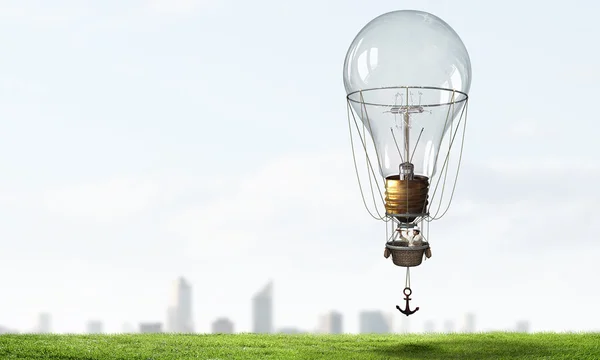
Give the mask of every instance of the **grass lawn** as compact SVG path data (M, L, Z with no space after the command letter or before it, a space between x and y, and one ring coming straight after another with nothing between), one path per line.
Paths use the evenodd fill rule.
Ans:
M162 359L478 359L600 359L600 333L582 333L560 334L549 333L531 334L505 333L483 333L479 334L387 335L269 335L247 334L221 335L179 334L88 335L0 335L0 359L52 359L56 360L129 359L157 360Z

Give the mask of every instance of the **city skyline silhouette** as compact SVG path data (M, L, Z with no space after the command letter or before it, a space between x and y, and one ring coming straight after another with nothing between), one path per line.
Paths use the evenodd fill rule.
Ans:
M253 319L254 326L250 333L273 333L296 334L304 333L327 334L335 334L352 333L344 330L344 315L336 310L325 311L315 319L315 324L314 328L304 329L292 326L277 326L273 318L273 307L276 306L273 280L269 280L252 298L253 310L250 315ZM467 333L478 332L476 325L476 316L472 313L465 313L459 328L455 328L455 318L443 320L443 327L436 331L436 325L442 321L426 320L422 321L422 328L416 331L410 329L410 324L416 321L394 312L387 312L380 310L363 310L356 315L359 319L359 329L356 333L366 334L371 333L452 333L456 332ZM193 286L182 275L173 281L171 292L171 301L167 307L164 321L144 321L134 326L115 333L194 333L193 304ZM50 313L43 312L38 315L38 323L36 327L30 330L5 328L0 322L0 333L52 333L52 317ZM235 322L225 315L204 320L211 323L211 329L208 333L235 333ZM105 333L102 320L96 319L86 321L86 330L81 333L94 334ZM500 331L529 332L530 323L525 320L515 320L515 329L494 329Z

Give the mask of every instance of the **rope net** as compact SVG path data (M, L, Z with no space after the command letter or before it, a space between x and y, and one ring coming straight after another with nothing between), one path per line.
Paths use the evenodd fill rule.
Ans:
M347 97L348 126L354 167L363 205L370 216L376 220L390 222L393 236L395 232L394 227L402 225L399 220L388 214L385 210L386 203L382 189L385 185L385 178L375 173L376 168L381 175L381 157L370 135L373 134L371 118L368 114L364 99L360 93L361 104L359 115L351 105L351 100ZM424 214L415 219L412 223L420 225L421 231L425 232L423 224L443 218L451 207L458 179L464 146L466 130L468 109L468 97L465 97L463 106L457 121L451 121L457 102L453 91L451 100L448 104L445 128L448 132L444 138L447 142L448 147L443 157L444 161L440 170L429 181L430 186L435 183L434 189L429 188L430 197ZM446 188L449 182L450 156L455 146L459 130L461 131L458 161L453 178L452 189L446 204L443 203L447 196ZM363 159L368 178L368 189L363 189L363 183L359 169L357 155L361 155ZM360 144L357 154L353 132L357 134ZM441 147L435 158L437 164L443 152ZM401 155L400 148L394 136L395 145ZM429 226L427 226L426 239L429 239ZM360 126L356 118L363 119ZM417 140L417 144L423 132L423 128ZM388 230L386 226L386 238L389 238ZM366 200L370 192L371 197L370 201ZM372 202L372 208L367 204Z

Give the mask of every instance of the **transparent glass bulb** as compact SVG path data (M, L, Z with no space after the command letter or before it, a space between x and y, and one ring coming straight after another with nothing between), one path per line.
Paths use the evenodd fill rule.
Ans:
M386 13L372 20L357 35L350 46L345 59L343 77L349 103L365 125L373 140L378 155L381 174L384 178L399 174L400 163L410 162L414 167L414 174L430 178L435 174L437 160L444 135L461 112L467 100L471 81L471 67L469 55L461 39L449 25L439 18L429 13L413 10L403 10Z

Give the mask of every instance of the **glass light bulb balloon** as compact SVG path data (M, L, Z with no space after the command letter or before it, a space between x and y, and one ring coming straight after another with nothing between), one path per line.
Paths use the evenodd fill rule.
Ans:
M439 18L426 12L411 10L388 12L372 20L357 35L350 46L345 59L343 78L349 102L366 127L373 139L382 175L386 179L400 174L400 164L411 163L415 175L430 178L435 175L440 147L445 134L466 103L471 82L471 67L469 55L461 39L449 25Z

